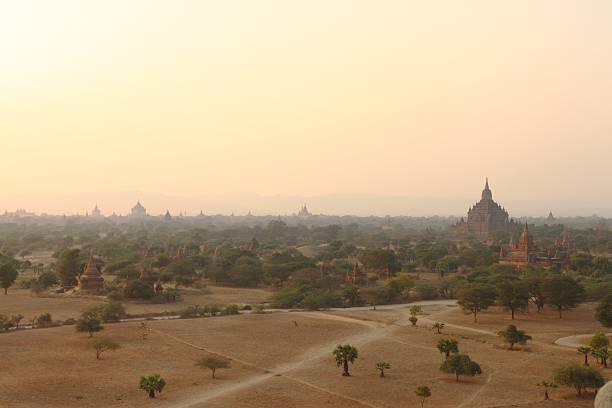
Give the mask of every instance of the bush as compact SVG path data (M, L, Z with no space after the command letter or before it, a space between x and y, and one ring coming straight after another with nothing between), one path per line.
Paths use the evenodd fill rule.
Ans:
M438 289L434 285L428 284L420 284L415 287L416 296L418 300L432 300L438 298Z
M239 309L238 305L232 304L230 304L225 307L222 312L223 315L235 315L239 314Z
M180 300L180 293L177 289L167 288L162 293L154 295L154 297L150 300L154 303L160 304L167 303L175 302Z
M50 313L43 313L43 314L36 316L33 320L33 327L38 328L42 328L49 327L53 325L53 322L52 317Z
M101 321L105 323L118 322L127 316L124 306L120 303L116 302L111 302L111 303L98 307L98 315Z
M272 307L284 309L296 307L301 303L305 296L305 293L299 288L286 288L288 289L283 289L275 293L272 298Z
M312 292L307 295L304 298L300 303L301 307L311 310L316 310L324 308L336 307L340 307L342 305L342 301L341 297L333 293L329 292Z
M125 290L125 296L129 298L134 299L148 300L154 297L154 292L152 288L148 285L139 281L136 281L129 283Z
M190 306L182 310L181 310L179 314L181 318L195 318L204 316L204 310L198 305L193 305L195 306Z
M596 368L580 366L576 364L571 364L562 366L555 370L554 378L554 382L575 388L579 397L584 390L592 389L596 389L604 385L605 382L600 372Z

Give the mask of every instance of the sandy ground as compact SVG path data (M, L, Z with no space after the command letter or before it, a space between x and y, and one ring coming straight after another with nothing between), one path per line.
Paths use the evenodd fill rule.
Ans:
M508 351L493 333L507 325L506 312L495 310L483 314L477 324L450 305L430 305L424 307L419 327L410 327L407 309L306 312L255 314L202 319L148 322L153 334L147 341L139 338L138 322L108 325L100 335L115 338L123 347L97 362L86 335L75 333L73 326L20 332L0 335L0 372L11 374L0 376L0 406L14 408L35 407L141 407L153 405L166 408L233 407L305 408L326 407L360 407L381 408L418 407L418 402L413 390L420 385L430 386L433 395L424 406L468 408L521 406L537 408L560 407L592 407L592 398L577 399L571 389L560 388L552 392L553 403L541 403L543 391L534 385L550 376L555 367L566 362L581 362L583 357L571 349L552 344L553 333L594 332L598 326L592 316L592 305L587 305L567 314L567 320L552 319L548 314L522 316L515 323L537 339L519 351ZM434 346L439 338L457 339L461 351L467 353L483 367L483 374L474 378L463 378L458 384L452 376L438 371L443 357ZM351 378L342 377L330 353L338 343L350 343L359 349L359 357L351 369ZM232 369L219 371L217 380L210 379L209 374L194 366L195 359L210 352L232 358ZM160 373L169 384L157 401L151 401L136 387L139 376L153 373ZM445 321L449 325L440 336L429 329L429 321ZM392 367L381 379L374 367L377 361L388 361ZM612 370L606 370L607 379L612 378Z

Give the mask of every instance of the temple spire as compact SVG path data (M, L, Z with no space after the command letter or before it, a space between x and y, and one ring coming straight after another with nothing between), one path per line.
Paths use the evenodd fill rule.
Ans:
M492 200L492 193L489 187L488 178L487 176L484 189L482 193L482 199L485 200Z

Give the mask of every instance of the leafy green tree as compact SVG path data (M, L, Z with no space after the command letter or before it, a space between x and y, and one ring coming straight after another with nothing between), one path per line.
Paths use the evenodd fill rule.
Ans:
M456 381L459 381L459 375L474 376L482 373L480 366L475 362L471 360L469 356L465 354L453 354L447 359L443 363L440 368L441 371L448 373L455 374L456 376Z
M107 323L119 322L119 321L127 316L124 306L118 302L112 302L105 305L100 306L97 310L98 317L102 322Z
M423 408L425 400L431 396L431 391L429 387L425 386L418 386L416 390L415 391L415 395L421 399L421 408Z
M69 249L62 252L59 256L57 263L56 269L60 278L61 284L66 287L72 287L76 285L76 278L81 271L81 263L80 256L81 254L79 249Z
M362 305L362 301L359 288L351 285L344 289L343 297L347 306L352 307Z
M607 348L609 345L609 341L606 335L603 331L599 330L592 336L592 337L589 342L589 346L594 350L596 350L602 348Z
M570 277L566 276L557 276L545 281L542 288L547 302L555 307L559 314L559 318L562 319L562 312L574 308L584 300L585 296L585 291L583 286Z
M93 337L93 333L103 330L103 327L100 320L96 310L90 310L82 313L81 317L77 322L75 327L77 332L85 332L89 333L89 337Z
M493 305L496 299L496 292L494 287L490 285L477 283L474 283L463 286L458 292L458 302L464 311L469 312L474 315L474 322L477 322L477 314L482 311Z
M532 337L528 335L523 331L518 329L515 325L509 325L506 329L497 333L499 337L503 339L507 343L510 345L510 350L514 350L513 349L514 344L526 344L527 341L532 339Z
M230 367L230 360L219 356L209 356L207 357L202 357L196 362L196 366L198 366L201 368L210 369L213 380L215 377L215 373L217 369L226 369Z
M384 370L387 370L391 368L391 366L389 363L382 361L376 363L376 371L377 369L380 373L380 377L384 377Z
M161 393L166 384L165 380L158 374L153 374L155 375L143 376L140 379L139 387L148 393L149 398L155 398L157 393Z
M359 261L363 264L366 269L377 270L387 270L391 273L397 272L401 270L401 265L397 259L395 252L387 249L374 249L370 250L364 250L359 253L358 257Z
M511 317L514 321L516 311L525 309L527 307L529 299L529 291L524 282L518 281L501 281L501 283L497 285L497 302L506 309L511 311Z
M592 351L592 355L600 359L600 363L605 367L603 368L607 368L608 366L607 362L610 357L610 350L607 348L599 348Z
M437 334L441 334L442 329L446 326L445 325L443 322L435 322L432 326L432 330L436 330L437 332Z
M595 316L598 321L605 327L612 327L612 295L608 295L605 299L601 301L601 303L597 306Z
M542 311L545 305L545 295L542 288L543 288L544 278L537 276L525 278L524 282L527 288L529 299L537 308L538 313Z
M301 307L311 310L316 310L328 308L333 307L338 307L342 305L342 299L337 295L333 293L317 291L313 291L308 293L300 303Z
M4 290L5 296L8 292L8 289L15 281L18 275L17 270L15 266L12 262L3 262L0 266L0 285Z
M581 396L583 391L590 389L596 389L604 385L605 382L600 372L594 368L581 366L574 364L569 364L560 367L554 371L554 382L560 384L575 388L579 397Z
M143 282L139 281L131 281L125 289L125 296L131 299L138 299L147 300L153 298L154 294L153 288L149 285Z
M343 367L343 376L350 376L349 369L349 363L353 363L358 357L358 350L354 347L348 344L343 345L339 345L334 349L333 354L335 358L337 365Z
M445 274L449 272L450 268L449 264L447 260L441 259L436 263L436 267L435 268L437 273L439 274L440 278L444 278Z
M388 294L388 289L384 287L380 287L372 286L373 287L368 287L361 290L361 294L366 303L370 305L374 311L376 307L378 305L387 303L389 297Z
M588 359L588 355L592 352L592 348L587 346L582 346L577 349L577 352L583 354L584 356L584 366L589 366Z
M445 359L449 358L451 353L457 353L459 352L458 343L456 340L452 339L440 339L439 341L438 339L437 347L440 352L441 353L445 355Z
M263 267L261 261L255 257L247 256L241 256L228 271L228 275L230 282L234 285L244 287L253 287L258 285L261 281L263 274Z
M102 354L106 351L114 351L120 348L120 345L115 341L109 338L105 337L97 337L92 340L92 346L96 351L96 359L102 359Z
M543 388L544 388L544 400L550 400L549 393L552 389L559 387L558 386L554 381L548 380L544 380L536 385Z

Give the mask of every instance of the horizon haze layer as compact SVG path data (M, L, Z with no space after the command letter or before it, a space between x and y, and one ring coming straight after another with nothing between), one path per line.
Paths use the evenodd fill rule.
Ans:
M19 208L39 214L61 215L84 214L90 212L96 204L104 216L113 214L122 215L129 214L131 207L139 200L151 215L161 215L168 211L175 216L181 213L188 215L198 215L201 210L204 214L243 215L250 213L256 215L290 215L296 213L303 204L313 213L326 215L387 216L465 216L467 209L477 201L480 195L476 190L471 197L422 197L398 196L379 194L333 194L314 196L282 195L263 195L249 192L220 194L210 194L191 197L132 191L117 193L104 193L88 192L71 194L9 197L0 202L0 211L12 212ZM612 210L595 203L564 202L556 200L508 200L496 195L493 188L494 198L509 211L511 217L545 217L551 212L556 216L566 217L599 215L605 217L612 217Z

